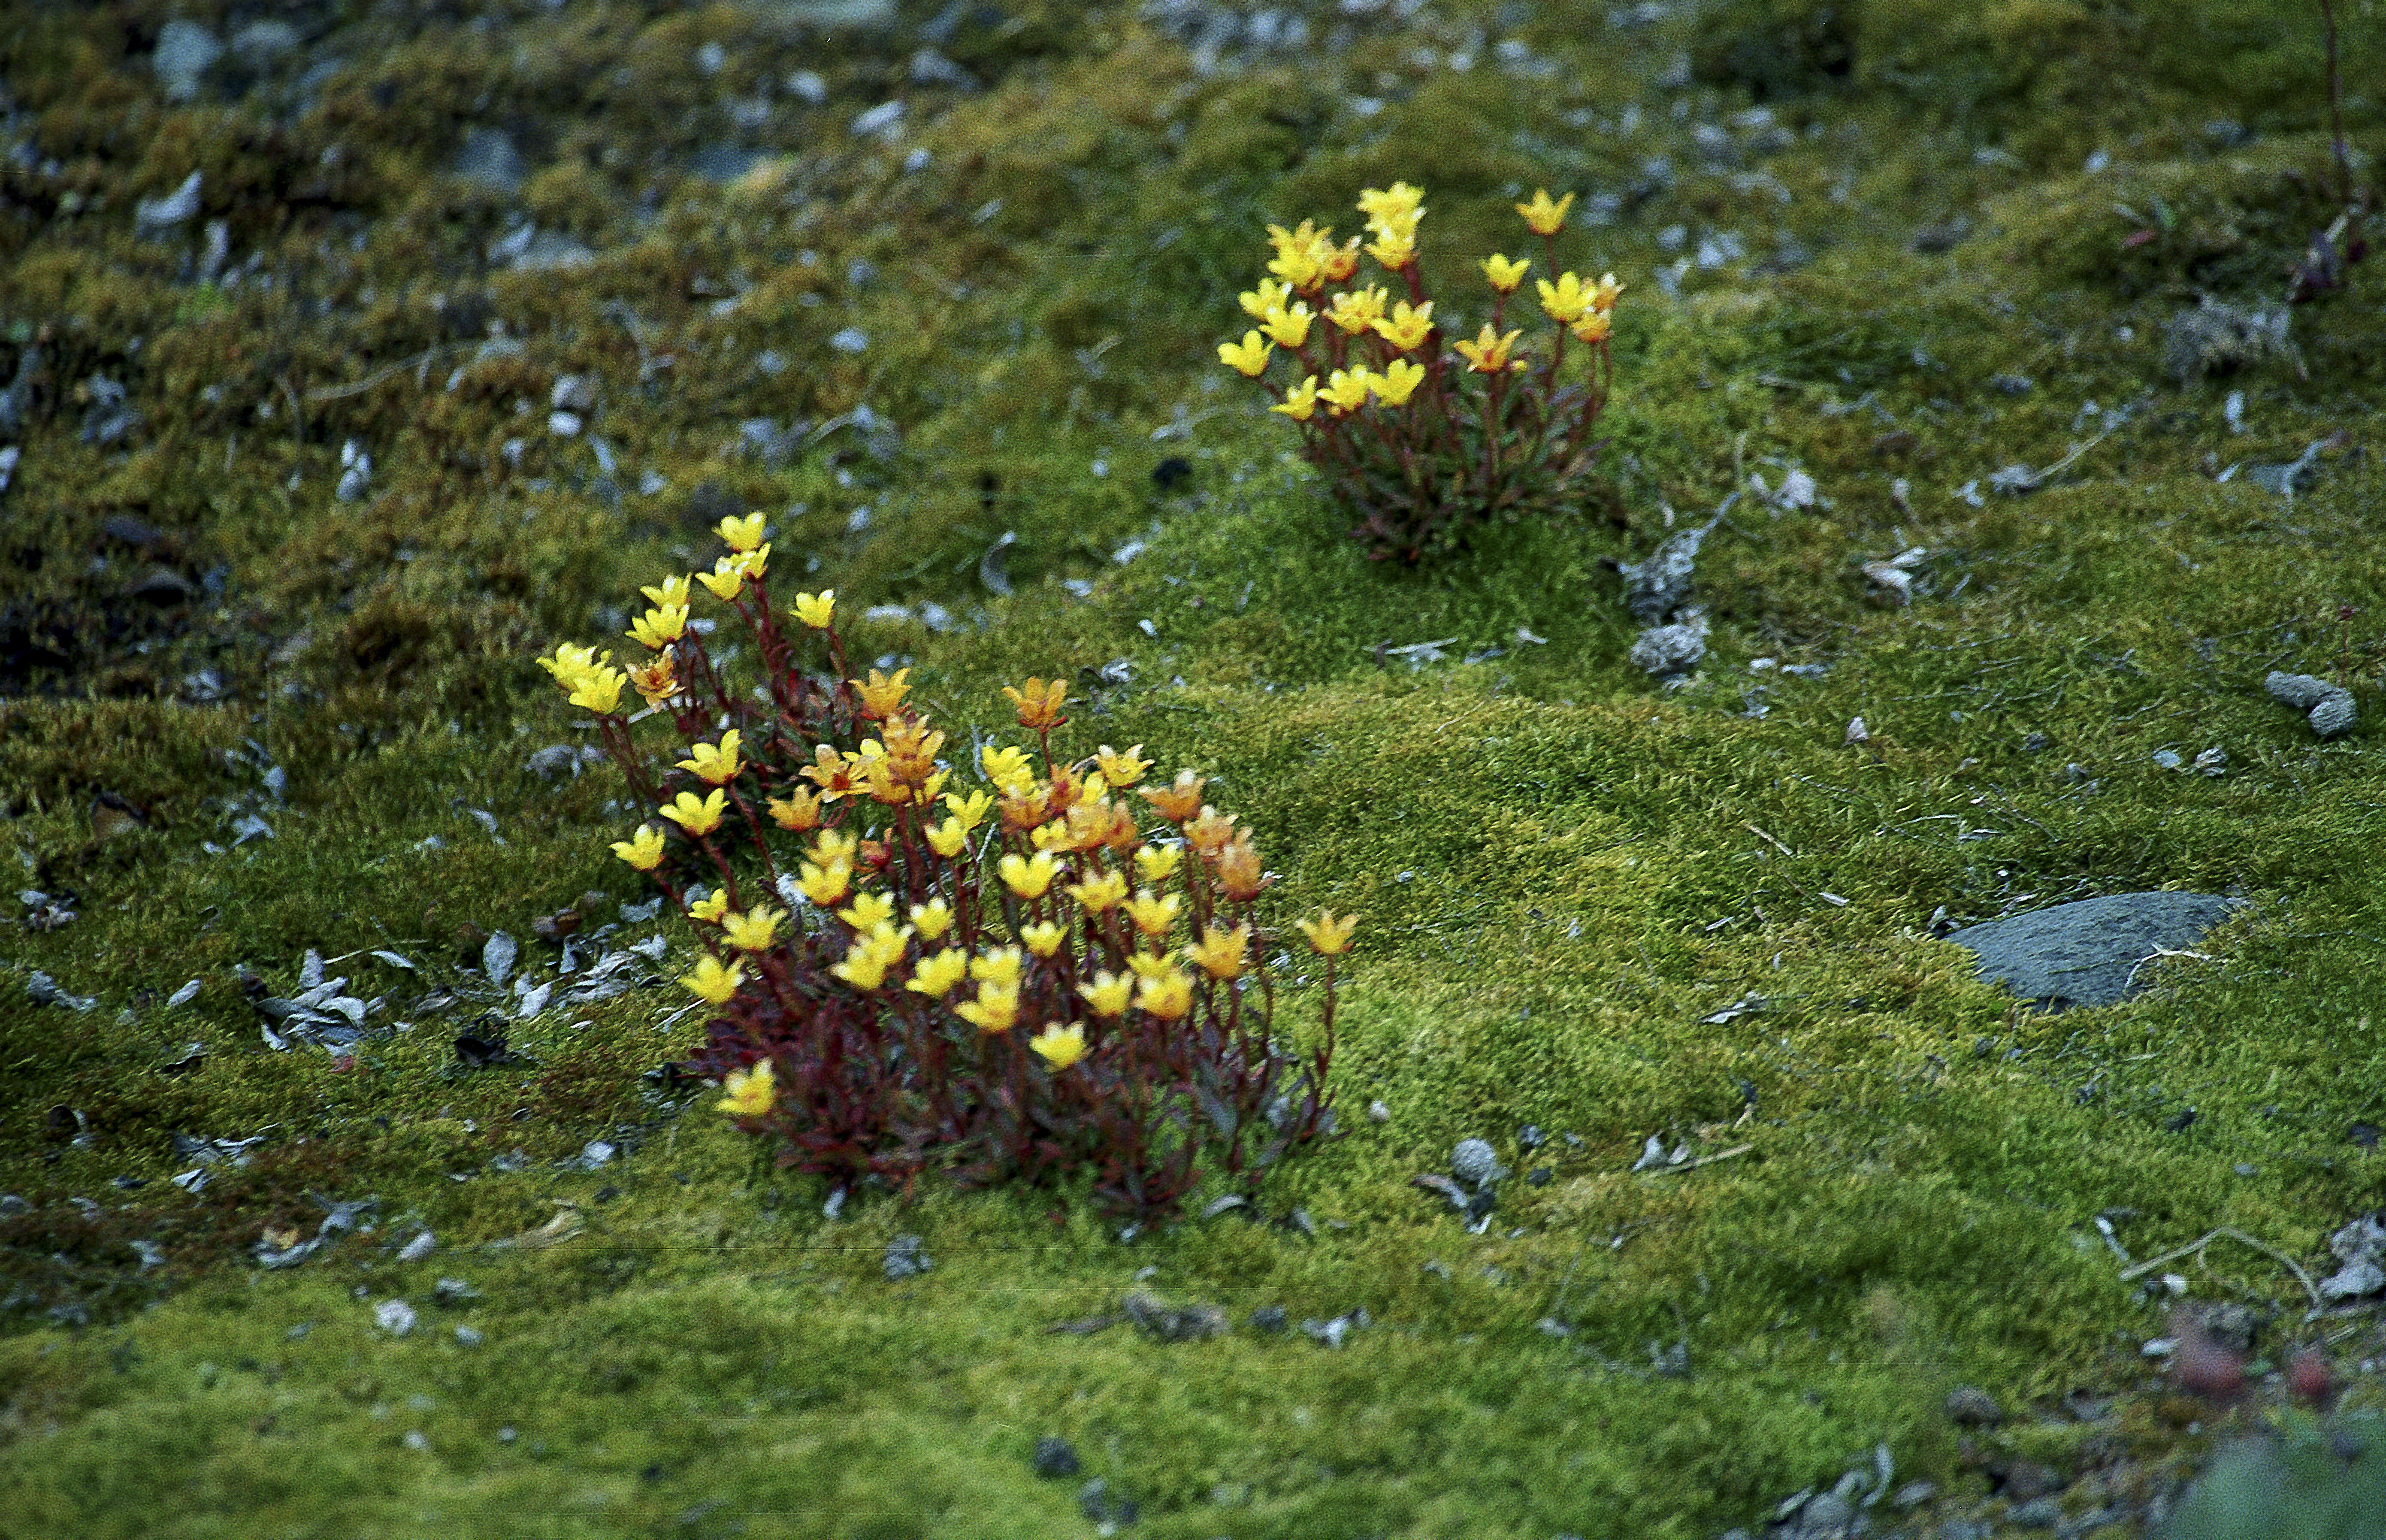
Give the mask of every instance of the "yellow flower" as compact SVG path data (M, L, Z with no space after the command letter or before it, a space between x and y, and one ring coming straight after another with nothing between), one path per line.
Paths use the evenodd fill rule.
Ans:
M716 527L716 532L733 552L743 553L753 549L761 543L767 517L761 512L754 511L744 517L724 516Z
M1416 252L1412 232L1378 232L1376 239L1369 243L1365 248L1368 255L1389 270L1400 271L1416 262Z
M1029 1040L1028 1046L1044 1058L1054 1072L1066 1070L1084 1057L1086 1047L1083 1028L1074 1025L1064 1027L1053 1022L1041 1033Z
M689 612L685 605L652 608L634 625L627 636L651 650L659 650L680 638L684 632Z
M1520 262L1511 260L1503 255L1495 254L1481 263L1490 285L1499 293L1504 294L1515 292L1532 263L1529 259Z
M1594 308L1588 311L1572 325L1570 331L1576 339L1586 344L1596 344L1607 340L1612 333L1612 320L1608 313Z
M1140 933L1155 941L1164 936L1173 925L1180 902L1176 895L1156 895L1146 888L1124 905L1130 919Z
M841 860L849 864L859 853L860 841L858 836L841 833L833 829L823 829L816 837L810 851L812 859L823 865Z
M1575 194L1570 192L1553 204L1546 189L1538 189L1531 203L1515 205L1516 211L1524 218L1529 229L1537 235L1552 236L1562 229Z
M961 823L966 831L973 832L983 823L993 805L993 798L982 790L964 795L946 794L944 800L948 812ZM1012 776L1008 760L998 768L993 759L986 757L994 751L982 751L981 759L990 779L999 787L1007 780L1022 778L1032 780L1025 770L1025 757L1020 750L1005 749L1002 754L1018 756L1018 773Z
M822 798L815 794L796 786L786 798L769 800L767 808L777 826L793 833L807 832L818 826L822 812Z
M1002 692L1015 706L1020 725L1032 731L1045 731L1061 724L1060 710L1066 699L1067 688L1064 681L1056 677L1048 683L1032 676L1026 682L1023 692L1005 685Z
M1479 373L1497 374L1509 368L1511 349L1521 335L1521 331L1512 330L1503 335L1496 334L1489 323L1485 323L1475 341L1455 340L1452 347L1467 359L1470 369Z
M1096 757L1101 775L1108 788L1118 789L1131 786L1137 783L1149 769L1151 761L1138 757L1143 744L1137 743L1123 752L1114 750L1107 744L1100 745Z
M723 559L727 567L736 571L748 581L759 581L766 575L771 547L767 543L752 549L738 551Z
M1181 823L1194 817L1201 805L1201 794L1207 781L1187 769L1180 770L1171 786L1163 788L1148 788L1138 794L1170 821Z
M732 945L744 951L764 951L773 945L777 927L787 916L785 910L775 909L766 904L758 906L742 915L726 915L722 920L724 933Z
M569 703L604 716L617 711L622 687L628 679L621 670L606 668L592 672L577 682L569 696Z
M724 602L734 601L741 592L747 575L743 567L731 557L724 556L718 560L712 572L696 574L697 580L718 599Z
M923 958L914 969L913 976L905 986L908 990L934 998L940 997L958 984L967 972L969 956L962 950L955 946Z
M1067 938L1067 928L1054 922L1045 921L1023 927L1019 933L1028 951L1039 958L1050 958Z
M1145 883L1155 886L1163 883L1178 870L1184 848L1179 845L1148 846L1136 852L1136 860L1138 873Z
M989 1034L1008 1031L1015 1022L1019 1003L1017 986L1005 986L990 982L981 984L976 1000L961 1002L956 1008L958 1014Z
M866 934L875 932L880 925L891 921L894 912L894 902L883 895L864 891L855 895L851 905L838 912L838 917L858 933Z
M1135 1003L1148 1014L1167 1020L1180 1020L1190 1010L1192 1003L1192 982L1189 976L1172 969L1168 973L1156 977L1147 975L1142 982Z
M1208 929L1199 944L1184 949L1184 956L1214 979L1230 981L1245 971L1247 949L1251 934L1250 926L1242 925L1230 932L1213 926Z
M686 607L690 595L690 578L684 575L665 579L659 586L642 586L641 593L658 608Z
M1262 278L1252 291L1245 292L1238 296L1238 302L1245 312L1254 319L1263 319L1272 312L1282 309L1293 294L1289 287Z
M841 858L823 864L805 861L801 868L797 883L805 897L817 906L827 908L843 898L850 888L851 870L849 861Z
M1329 909L1324 909L1316 920L1301 920L1296 923L1314 950L1324 956L1337 956L1348 950L1358 916L1349 915L1337 921Z
M1362 248L1362 240L1354 236L1345 244L1337 247L1329 244L1321 245L1315 254L1319 278L1325 282L1337 283L1348 281L1355 271Z
M1371 374L1368 378L1369 390L1389 407L1399 407L1405 404L1425 377L1425 372L1422 365L1408 359L1395 359L1382 375Z
M1162 980L1179 971L1171 958L1163 953L1138 952L1129 955L1127 960L1131 969L1137 978L1144 981Z
M691 745L692 758L677 761L677 768L688 770L709 785L722 786L735 777L743 767L739 756L739 731L733 729L723 733L719 745L698 743Z
M1120 1016L1129 1006L1135 983L1134 976L1121 976L1107 970L1098 971L1092 983L1076 984L1076 990L1099 1015L1112 1018Z
M642 824L629 841L613 842L610 848L619 858L641 871L651 871L659 864L665 850L665 840L659 830L650 824Z
M688 905L687 912L692 919L710 923L719 923L726 910L727 897L725 890L719 890Z
M846 958L830 969L831 973L862 993L873 993L884 986L889 964L858 938L848 948Z
M1318 230L1307 219L1295 231L1287 232L1279 226L1270 225L1267 232L1276 256L1267 264L1268 271L1282 279L1293 288L1305 293L1315 289L1324 280L1324 264L1335 250L1327 239L1331 230Z
M1327 319L1346 332L1354 335L1366 331L1386 313L1390 295L1379 285L1371 285L1363 290L1343 292L1334 295L1325 315Z
M773 1061L766 1058L757 1062L750 1071L732 1071L724 1080L725 1096L716 1106L716 1110L749 1118L763 1116L770 1110L775 1099Z
M942 897L933 897L927 902L911 905L911 923L918 929L920 941L942 941L952 927L952 905L948 905Z
M1104 872L1083 882L1068 885L1063 891L1086 911L1097 914L1105 912L1125 899L1128 883L1123 873Z
M1254 378L1263 372L1267 367L1272 348L1257 330L1247 331L1241 344L1223 343L1217 345L1220 360L1245 376Z
M1592 290L1591 307L1601 312L1611 312L1622 289L1626 286L1618 282L1611 270L1603 274Z
M1262 319L1262 329L1275 344L1289 348L1298 348L1305 343L1313 314L1306 303L1297 303L1289 307L1274 310Z
M647 664L630 670L629 682L649 707L659 706L678 693L679 687L675 675L674 659L669 653L657 656Z
M1431 328L1432 301L1414 307L1406 301L1400 301L1395 306L1389 319L1378 319L1373 324L1374 331L1402 351L1414 350L1422 344Z
M1216 869L1220 883L1229 898L1237 902L1250 903L1272 882L1264 873L1257 852L1247 831L1242 831L1216 856Z
M1318 378L1313 374L1306 377L1300 386L1287 394L1285 400L1269 407L1270 411L1286 415L1297 421L1306 422L1312 417L1318 394Z
M793 611L799 622L811 629L825 631L833 622L835 607L835 590L824 590L818 594L798 594L795 601Z
M1346 415L1363 406L1368 397L1368 371L1363 369L1354 373L1341 369L1333 370L1327 385L1322 394L1333 408L1336 416Z
M868 682L848 681L861 703L861 715L869 720L883 720L898 709L908 689L909 668L899 669L890 680L879 669L872 668Z
M1018 985L1023 957L1018 946L991 948L970 962L970 975L981 983L1015 990Z
M735 995L744 977L743 962L735 962L724 968L714 955L707 953L699 958L691 974L682 977L679 982L709 1005L719 1006L725 1004Z
M1196 853L1205 858L1214 858L1234 838L1233 815L1222 815L1213 808L1205 806L1198 818L1184 826L1187 842Z
M1425 211L1420 207L1423 190L1397 180L1389 189L1366 189L1362 192L1357 203L1358 209L1368 216L1371 223L1391 223L1420 217Z
M1031 858L1023 858L1015 854L1007 854L1001 858L998 869L1002 881L1013 894L1023 898L1035 899L1043 897L1060 870L1049 852L1039 852Z
M700 801L690 792L680 792L673 803L659 808L660 815L677 823L691 836L700 837L716 830L721 824L726 805L724 791L717 787Z
M927 841L934 852L947 860L958 859L967 845L971 832L956 816L925 830Z
M1585 290L1578 276L1571 271L1562 274L1557 284L1553 285L1546 280L1537 281L1543 309L1561 324L1571 325L1592 303L1594 292Z

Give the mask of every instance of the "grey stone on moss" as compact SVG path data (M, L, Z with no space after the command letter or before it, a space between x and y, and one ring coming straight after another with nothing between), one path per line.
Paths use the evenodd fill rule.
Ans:
M2143 966L2161 951L2190 950L2200 936L2243 901L2220 895L2177 892L2149 892L2092 898L1953 931L1945 938L1975 953L1982 979L2007 985L2016 995L2047 1010L2116 1004L2142 991L2151 983L2152 970Z
M2352 728L2356 718L2353 695L2342 686L2319 677L2273 670L2265 677L2265 689L2275 700L2305 713L2312 727L2323 738L2337 736Z

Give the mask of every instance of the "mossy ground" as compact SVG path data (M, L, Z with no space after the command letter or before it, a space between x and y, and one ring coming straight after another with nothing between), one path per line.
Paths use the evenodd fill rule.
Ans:
M2113 1421L2023 1425L2006 1446L2126 1499L2196 1456L2138 1353L2162 1323L2090 1226L2103 1212L2139 1257L2229 1224L2312 1265L2386 1171L2346 1129L2382 1119L2377 726L2325 745L2259 689L2269 668L2345 676L2369 717L2385 597L2366 420L2385 380L2378 265L2295 319L2302 359L2181 385L2164 370L2161 323L2199 294L2260 301L2332 215L2317 25L2302 6L1896 5L1591 16L1434 5L1394 25L1316 16L1302 49L1229 48L1221 69L1128 9L1030 5L963 14L938 44L986 89L910 84L913 31L808 31L735 6L320 7L306 29L333 73L163 104L146 61L167 6L10 7L0 34L15 110L0 321L40 358L0 553L0 855L80 918L6 941L6 1220L0 1532L12 1534L1053 1535L1084 1527L1073 1484L1031 1474L1034 1441L1061 1435L1165 1537L1710 1535L1889 1447L1960 1507L1988 1489L1938 1410L1956 1383L2050 1410L2075 1389L2124 1396ZM1260 1225L1229 1215L1121 1243L1053 1194L872 1196L829 1222L810 1186L762 1178L703 1094L640 1078L694 1040L674 992L632 994L517 1030L529 1066L462 1073L427 988L471 985L458 927L515 933L588 891L634 900L613 772L544 780L524 760L582 731L530 657L618 629L634 585L711 555L706 526L750 505L773 513L778 571L867 605L938 603L964 622L861 621L861 650L909 657L945 724L998 727L998 683L1057 670L1081 682L1074 746L1136 742L1209 771L1283 876L1279 907L1359 909L1336 1073L1350 1137L1284 1170ZM1601 486L1573 521L1496 532L1422 571L1365 562L1254 398L1211 362L1269 220L1327 218L1394 176L1429 189L1426 259L1452 290L1535 184L1633 194L1566 250L1628 281ZM2017 1010L1927 923L2151 886L2241 891L2251 905L2129 1006L2044 1017ZM1605 569L1786 465L1812 472L1828 505L1777 515L1744 497L1700 557L1715 645L1698 683L1664 694L1624 662L1632 632ZM1374 1320L1337 1351L1245 1330L1201 1345L1047 1333L1142 1283L1168 1296ZM391 1003L354 1062L263 1046L243 979L286 995L309 947ZM1479 1237L1409 1183L1463 1138L1531 1124L1553 1135ZM2249 1297L2348 1362L2378 1349L2367 1320L2300 1329L2301 1290L2267 1258L2214 1249L2199 1297ZM320 1219L312 1198L379 1197L378 1228L282 1272L248 1261L261 1233ZM535 172L510 196L443 176L469 123L504 124ZM2222 470L2344 431L2317 486L2290 501ZM567 275L503 270L485 253L527 218L596 253ZM2050 465L2124 405L2128 418L2046 491L1958 497L2006 464ZM2354 142L2374 146L2380 29L2346 16ZM134 239L132 208L202 169L204 214L163 241ZM116 443L82 443L94 374L125 382L146 424ZM544 432L551 382L570 371L602 381L590 440ZM185 1196L170 1135L267 1139ZM829 421L865 404L879 417L760 457L741 421ZM1912 606L1883 605L1858 564L1929 546ZM1651 273L1722 231L1746 253L1664 294ZM1671 1176L1627 1174L1649 1135L1735 1158ZM224 219L238 283L194 282L203 219ZM878 1262L897 1232L922 1235L936 1270L890 1286ZM848 119L896 94L912 103L897 144L854 138ZM722 140L769 153L727 183L684 169ZM363 502L332 497L349 439L377 462ZM99 793L145 808L152 828L100 838ZM581 1233L553 1247L509 1246L562 1203ZM184 603L125 596L157 564L188 580ZM97 1008L31 1008L36 969ZM405 1339L375 1331L370 1300L421 1308ZM591 1172L559 1165L597 1136L627 1152ZM1968 239L1919 255L1916 230L1963 220ZM455 1312L428 1303L445 1275L481 1291ZM2218 779L2160 766L2221 746ZM395 1259L419 1221L442 1249Z

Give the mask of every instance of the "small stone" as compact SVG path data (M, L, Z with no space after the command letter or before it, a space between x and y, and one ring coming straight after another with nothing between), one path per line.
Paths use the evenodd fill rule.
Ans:
M918 1234L898 1234L886 1244L882 1260L883 1271L888 1282L898 1282L924 1273L934 1268L933 1260L923 1251L922 1239Z
M1495 1151L1488 1142L1477 1137L1462 1140L1454 1148L1451 1158L1451 1170L1461 1180L1480 1188L1509 1175L1507 1169L1500 1164Z
M396 1259L401 1262L409 1263L418 1261L429 1256L437 1245L435 1234L432 1231L426 1230L414 1236L397 1254Z
M403 1336L408 1333L416 1322L416 1313L408 1304L401 1299L385 1300L374 1308L374 1320L377 1326L396 1336Z
M1938 1489L1934 1482L1919 1480L1902 1485L1890 1497L1891 1505L1903 1510L1913 1509L1929 1501L1937 1495Z
M476 1347L483 1345L485 1340L483 1333L475 1328L466 1325L460 1325L455 1328L455 1337L459 1346L470 1347Z
M1809 1535L1830 1534L1842 1529L1854 1515L1853 1507L1835 1491L1822 1493L1810 1500L1800 1514L1801 1533Z
M1081 1469L1078 1456L1073 1446L1065 1440L1054 1436L1038 1439L1033 1458L1032 1465L1036 1474L1046 1479L1064 1478L1077 1474Z
M1268 1334L1279 1333L1287 1330L1289 1324L1287 1312L1283 1306L1268 1306L1254 1309L1247 1320L1250 1329Z
M1378 1124L1389 1122L1392 1115L1391 1110L1384 1101L1377 1099L1371 1102L1367 1109L1367 1115L1370 1121Z
M1990 1427L2002 1422L2003 1416L2001 1407L1989 1394L1976 1387L1965 1385L1953 1390L1947 1397L1944 1410L1949 1420L1962 1426Z
M198 94L202 79L225 51L222 44L205 25L180 18L167 21L160 31L152 59L152 69L169 102L188 102Z
M2043 1496L2020 1504L2007 1514L2007 1521L2020 1528L2041 1530L2053 1530L2061 1524L2063 1516L2059 1499L2052 1496Z

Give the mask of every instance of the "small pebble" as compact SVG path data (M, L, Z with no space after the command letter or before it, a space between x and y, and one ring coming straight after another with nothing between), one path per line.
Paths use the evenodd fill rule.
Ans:
M1950 1393L1945 1403L1945 1414L1952 1421L1967 1426L1993 1426L2003 1421L2003 1414L1998 1403L1985 1392L1976 1387L1966 1385L1958 1387Z
M1073 1446L1066 1440L1055 1437L1047 1437L1038 1439L1031 1464L1036 1475L1049 1479L1064 1478L1078 1473L1081 1468L1079 1459Z
M1500 1163L1495 1151L1488 1142L1478 1138L1468 1138L1459 1142L1452 1152L1451 1168L1460 1180L1479 1187L1500 1180L1509 1173Z

